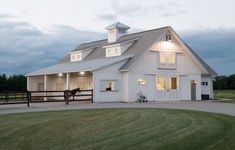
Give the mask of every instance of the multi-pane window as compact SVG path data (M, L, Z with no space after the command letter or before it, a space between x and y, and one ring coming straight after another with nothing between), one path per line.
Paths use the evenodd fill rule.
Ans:
M160 90L165 90L166 88L166 83L167 85L166 80L168 78L164 77L158 77L157 80L157 89Z
M71 56L70 55L71 59L71 62L77 61L81 61L82 59L82 53L79 52L70 54Z
M111 48L106 48L106 57L120 56L121 54L121 49L117 47L113 47Z
M177 90L178 88L178 78L176 77L157 77L156 82L156 86L157 90Z
M101 80L100 83L100 91L104 92L107 91L119 91L119 84L118 80Z
M160 66L158 67L163 68L174 68L175 66L175 61L176 63L175 59L176 61L175 57L175 53L169 52L160 52L159 54L160 56L159 58Z
M201 85L206 86L208 85L208 82L201 82Z

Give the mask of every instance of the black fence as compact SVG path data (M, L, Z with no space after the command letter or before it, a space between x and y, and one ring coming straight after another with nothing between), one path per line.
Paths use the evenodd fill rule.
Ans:
M3 104L14 104L27 103L28 99L28 92L26 91L1 91L0 94L0 105Z
M75 93L75 94L70 90L66 90L64 91L23 91L25 92L19 91L21 92L13 91L0 91L0 105L9 104L24 104L24 103L30 106L30 103L34 103L53 102L64 102L68 105L70 101L88 101L93 102L93 90L80 90L80 91Z

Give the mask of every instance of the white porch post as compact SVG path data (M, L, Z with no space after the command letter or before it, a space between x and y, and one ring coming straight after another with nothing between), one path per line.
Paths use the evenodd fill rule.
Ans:
M66 90L69 90L69 87L70 75L68 72L66 75Z
M47 75L44 75L44 91L48 91L47 90ZM44 97L44 101L47 101L47 97ZM44 96L46 96L46 93L44 92Z
M29 91L30 90L29 87L30 82L29 84L30 79L29 75L27 78L27 90Z

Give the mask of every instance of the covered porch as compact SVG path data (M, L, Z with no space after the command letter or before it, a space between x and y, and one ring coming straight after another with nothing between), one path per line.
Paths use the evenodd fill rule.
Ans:
M32 76L28 76L27 79L27 87L28 91L58 91L71 90L79 88L81 90L89 90L93 89L93 81L92 72L90 71L82 71L78 72L67 73L49 74Z

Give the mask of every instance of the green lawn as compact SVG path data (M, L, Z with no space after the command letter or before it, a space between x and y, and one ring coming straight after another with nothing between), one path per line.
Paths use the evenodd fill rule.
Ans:
M215 90L214 94L215 92L215 98L220 101L223 102L228 102L235 103L235 90Z
M79 110L59 111L28 113L0 115L0 149L3 150L53 150L93 149L106 149L110 150L121 149L156 149L165 150L169 149L178 150L201 150L205 149L218 150L229 150L235 149L235 117L225 115L201 112L181 110L159 109L99 109L95 110Z

